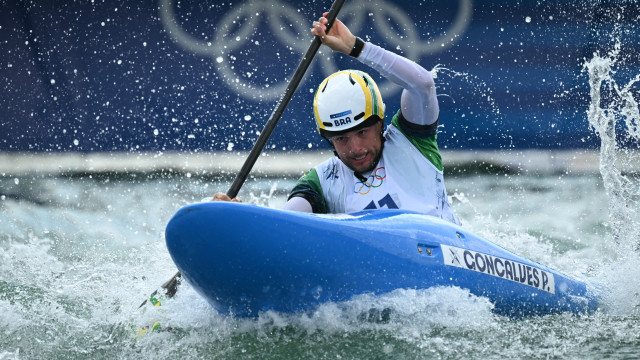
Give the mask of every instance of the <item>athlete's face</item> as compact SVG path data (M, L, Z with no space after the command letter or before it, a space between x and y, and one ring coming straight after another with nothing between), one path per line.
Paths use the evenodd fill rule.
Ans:
M381 130L383 125L381 121L377 121L374 125L346 133L342 135L334 136L330 138L334 145L335 149L343 163L356 172L365 173L373 170L377 164L382 146Z

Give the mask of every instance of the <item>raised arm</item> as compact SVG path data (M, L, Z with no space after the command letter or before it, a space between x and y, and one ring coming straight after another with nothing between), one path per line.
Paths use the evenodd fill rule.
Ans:
M434 80L431 73L413 61L371 43L366 43L359 54L358 60L374 69L391 81L403 87L401 98L401 107L403 116L410 122L420 125L431 125L438 119L439 109ZM351 53L356 43L356 38L340 20L336 20L328 34L325 32L327 22L326 13L319 20L313 23L312 34L320 37L322 42L333 50L347 54Z
M431 73L418 64L406 58L382 48L372 43L366 43L358 60L376 70L387 79L403 87L403 91L401 97L401 107L403 116L410 122L420 125L431 125L438 119L439 107L436 94L435 83Z

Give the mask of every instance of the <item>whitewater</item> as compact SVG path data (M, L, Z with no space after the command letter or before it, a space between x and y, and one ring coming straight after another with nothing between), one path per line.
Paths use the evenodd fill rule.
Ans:
M177 271L164 245L164 227L172 215L183 205L208 199L214 192L227 190L233 175L230 170L202 171L177 168L146 168L143 160L109 171L87 168L82 171L54 171L49 163L16 172L4 169L0 176L0 346L0 359L221 358L448 358L544 358L587 359L640 357L640 265L638 249L640 180L627 161L638 161L634 149L619 146L618 138L638 141L638 76L615 71L620 64L617 51L594 55L584 64L584 74L591 86L590 101L584 112L594 132L602 139L596 172L567 169L543 173L505 169L493 171L449 171L447 185L453 205L465 228L516 253L593 284L601 291L602 301L596 313L579 316L564 314L513 320L492 314L492 303L457 287L422 290L401 289L380 296L364 295L342 303L327 303L310 312L290 314L267 312L251 320L219 315L184 282L175 297L161 306L138 309L139 304ZM298 174L257 173L248 180L239 195L247 202L276 208L282 205ZM157 322L166 330L141 334L138 328ZM206 155L184 154L193 163L207 161ZM376 309L392 309L390 316L377 316ZM264 155L276 164L281 160L276 155Z

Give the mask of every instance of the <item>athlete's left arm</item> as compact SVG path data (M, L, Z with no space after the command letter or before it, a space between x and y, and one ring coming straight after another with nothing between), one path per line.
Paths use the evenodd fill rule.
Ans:
M404 57L389 51L371 43L366 43L358 58L361 62L371 67L388 79L404 88L401 97L401 111L404 118L409 122L419 126L432 125L438 120L439 108L436 93L435 83L433 77L430 72L418 64Z
M302 212L312 213L313 209L311 204L306 198L299 196L293 196L283 205L282 210L286 210Z

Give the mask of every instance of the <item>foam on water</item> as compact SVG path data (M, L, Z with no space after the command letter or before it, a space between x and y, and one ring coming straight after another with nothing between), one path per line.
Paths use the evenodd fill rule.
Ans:
M23 189L2 201L0 256L0 307L1 355L10 358L51 358L63 356L79 358L184 357L255 358L347 357L354 354L364 357L463 357L473 351L488 358L505 355L540 354L581 355L580 346L598 337L588 326L600 321L599 328L612 329L614 313L634 332L632 322L639 296L628 285L626 274L636 275L620 261L614 272L610 266L593 275L612 285L611 305L602 313L587 317L555 316L548 318L513 321L492 314L490 303L461 289L400 290L380 296L364 295L344 303L329 303L309 312L294 314L267 312L254 319L239 319L218 314L184 282L175 298L159 307L136 308L148 295L176 272L161 235L170 216L182 205L209 196L197 177L138 181L64 179L37 181L24 177L18 185L34 188L33 192ZM557 178L479 176L448 179L450 187L469 195L466 203L455 203L467 228L511 250L583 279L589 266L602 262L602 237L592 233L593 224L571 230L582 214L592 207L593 196L579 195L603 191L593 177L566 178L556 187ZM277 189L290 188L292 180L249 182L241 195L252 202L277 207L287 195ZM148 333L136 340L134 327L157 323L172 331ZM568 343L548 334L572 331L577 343ZM572 193L572 209L562 208L562 194ZM553 211L541 215L538 210L542 205ZM555 234L551 227L566 231L567 235ZM528 334L519 334L522 327L530 329ZM224 189L229 184L220 183L215 186ZM559 209L563 216L553 215Z
M174 344L174 349L181 353L190 348L221 350L227 356L241 356L245 353L251 357L257 357L256 347L262 355L273 357L279 350L284 357L288 354L305 354L296 347L311 347L316 355L322 350L328 356L339 355L344 349L330 347L331 342L350 337L386 340L386 344L370 346L368 353L374 356L391 355L403 351L395 347L404 344L411 344L417 354L427 347L435 346L434 351L445 352L447 345L447 336L464 331L482 332L486 328L495 326L501 320L491 313L492 305L486 299L473 296L468 291L457 288L437 288L425 290L399 290L379 296L362 295L344 303L327 303L312 311L292 314L277 313L272 311L261 313L259 317L245 319L217 314L187 285L181 289L180 294L163 309L154 309L152 318L174 328L171 335L156 333L140 338L136 345L143 353L156 354L162 343L170 339ZM290 349L273 350L278 344L301 342ZM190 334L176 340L176 333ZM232 341L239 338L246 339L240 344Z
M584 353L589 342L602 344L605 329L622 338L636 331L633 321L637 318L638 290L628 283L628 276L639 276L632 260L625 262L602 258L609 228L601 228L602 213L593 210L594 204L607 199L598 180L592 176L567 178L523 176L503 177L487 176L448 178L449 188L470 195L454 204L468 229L508 249L575 276L608 284L607 305L602 312L586 317L557 316L513 321L492 314L490 303L461 289L400 290L380 296L364 295L344 303L329 303L309 312L294 314L266 312L256 319L239 319L218 314L184 282L175 298L159 307L136 308L145 298L176 271L166 250L162 234L169 217L181 206L211 195L201 179L176 176L171 179L132 181L22 177L18 185L10 178L1 186L12 194L2 201L0 245L0 333L0 355L9 358L53 358L63 356L79 358L185 357L254 358L352 357L354 353L363 358L388 357L418 358L427 356L460 358L472 353L489 358L545 354L574 357ZM254 203L275 207L282 203L293 180L249 181L240 196ZM136 339L135 327L156 323L173 330L150 333ZM569 332L575 341L567 342L549 334ZM616 321L622 321L627 330L615 330ZM215 188L226 189L229 184L217 183ZM600 265L595 272L587 273L588 268Z

